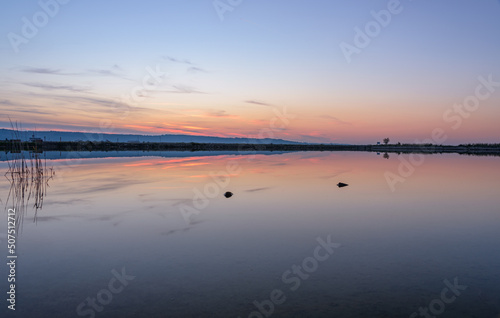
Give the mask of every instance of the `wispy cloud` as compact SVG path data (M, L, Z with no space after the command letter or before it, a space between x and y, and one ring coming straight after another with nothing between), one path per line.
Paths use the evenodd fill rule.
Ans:
M57 114L55 113L43 111L38 110L34 108L23 108L25 109L20 108L16 108L13 112L14 113L21 113L36 114L47 115L56 116Z
M55 68L37 67L23 67L19 69L21 72L39 74L52 75L75 76L86 76L91 75L106 76L115 77L128 80L132 79L127 78L123 69L119 65L115 64L110 67L112 68L94 69L89 69L85 71L76 73L69 72L59 69Z
M14 106L14 104L9 100L3 99L5 100L0 100L0 104L10 106Z
M165 90L164 92L170 93L183 94L208 94L205 92L199 91L198 89L190 86L179 84L175 84L177 85L172 85L173 90Z
M177 63L191 65L195 65L192 62L186 59L179 59L169 56L164 56L163 58L172 62Z
M30 73L40 74L59 75L81 75L81 73L71 73L65 72L59 69L48 68L36 67L24 67L20 69L21 72Z
M329 115L320 115L319 118L326 119L330 121L334 122L338 124L345 125L352 125L351 123L344 121L336 117Z
M91 69L87 70L88 73L101 76L117 77L118 78L127 80L131 81L133 80L127 77L126 77L123 70L119 65L115 64L110 68L108 69Z
M208 73L208 71L202 67L194 63L187 59L180 59L169 56L164 56L163 58L168 61L173 63L190 66L186 69L187 74L188 73Z
M29 83L21 83L23 84L30 87L34 87L39 88L50 91L57 90L64 90L72 92L86 92L90 91L90 88L73 86L69 85L54 85L42 83L36 83L33 82Z
M231 118L236 118L238 117L230 114L229 114L224 110L210 110L206 112L206 115L209 117L215 117L220 118L224 117Z
M12 115L13 114L20 113L37 114L48 115L52 115L56 116L57 114L50 112L46 111L42 106L37 105L33 105L15 102L13 102L9 100L3 99L5 100L0 100L0 110L6 111Z
M188 68L187 71L189 73L207 73L209 72L204 69L200 67L193 67L195 66Z
M138 132L150 132L166 134L185 134L190 135L203 136L204 134L200 132L198 127L183 126L171 125L164 125L168 127L165 127L154 125L137 125L129 124L123 126Z
M135 112L147 112L151 114L156 113L168 114L171 113L170 111L153 109L153 108L134 106L129 105L123 102L117 100L100 97L76 95L49 94L33 93L29 93L30 96L47 99L62 101L66 103L65 108L70 109L84 111L87 113L95 112L100 113L118 114L124 111Z
M248 100L244 102L246 103L253 104L263 106L267 106L271 107L273 105L260 101L252 100Z
M121 75L111 70L107 69L90 69L92 70L87 70L91 73L98 74L96 75L108 76L112 76L121 77Z
M92 111L107 113L111 113L111 114L123 112L124 110L132 112L144 111L149 112L159 112L158 110L150 108L143 107L133 106L127 104L116 100L104 98L97 97L75 96L58 96L58 100L63 100L69 103L75 103L87 105L92 105L102 107L101 109L97 108L92 109ZM77 107L75 109L82 110L85 108ZM167 111L164 111L164 113L171 113Z

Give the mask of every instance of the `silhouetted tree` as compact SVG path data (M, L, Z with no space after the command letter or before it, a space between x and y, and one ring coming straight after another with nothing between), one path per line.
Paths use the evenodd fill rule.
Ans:
M389 142L391 140L388 138L384 138L383 141L386 146Z

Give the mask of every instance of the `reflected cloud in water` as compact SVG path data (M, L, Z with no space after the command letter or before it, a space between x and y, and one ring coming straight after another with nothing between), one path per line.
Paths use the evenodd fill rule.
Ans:
M58 296L71 289L78 295L88 295L102 288L98 273L105 273L120 264L139 274L130 294L110 306L118 315L127 316L121 308L147 303L150 316L171 311L180 316L204 316L205 310L215 316L232 316L220 314L221 307L233 316L255 310L252 302L270 296L267 292L276 288L283 271L311 254L316 237L329 234L343 246L332 263L316 272L279 309L279 316L290 316L296 306L307 308L316 316L356 316L357 311L367 313L376 306L385 312L408 317L423 297L429 303L443 279L458 276L471 288L449 310L450 316L460 310L489 310L473 291L475 287L490 295L499 295L497 268L500 264L497 242L499 238L498 197L500 174L498 158L439 155L426 157L426 162L392 194L383 176L385 171L397 169L400 160L394 153L388 161L373 153L292 153L272 155L238 156L224 155L199 158L189 161L163 157L131 157L86 159L64 171L64 180L50 179L49 200L44 193L43 212L38 217L39 225L26 222L23 237L23 272L26 277L23 301L37 305L24 308L27 317L36 316L37 311L48 313L61 308ZM222 176L228 162L235 162L242 168L240 173L229 176L229 181L187 225L179 210L181 204L192 204L196 193ZM0 184L0 189L7 189L12 185L5 179ZM336 187L339 181L351 185L341 190ZM235 196L227 200L223 193L232 191ZM205 164L185 166L190 161ZM74 308L62 314L74 315ZM56 286L49 290L46 286L55 282ZM75 305L81 302L81 297L75 297Z

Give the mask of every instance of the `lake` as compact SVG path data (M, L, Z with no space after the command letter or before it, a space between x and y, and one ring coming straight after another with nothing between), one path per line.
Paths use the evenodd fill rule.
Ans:
M5 207L0 237L4 262L8 264L7 233L8 208L16 211L15 313L8 309L9 302L4 300L0 312L1 317L423 317L500 317L500 158L442 154L412 156L358 152L314 152L241 154L235 153L199 152L53 153L40 154L46 172L52 167L55 174L45 174L39 193L25 198L8 195L21 185L6 178L0 178L1 201ZM0 272L4 297L9 290L9 266L3 265ZM0 168L3 176L13 161L2 153ZM347 187L337 187L338 182L347 183ZM233 194L229 199L224 196L227 191ZM29 183L25 193L31 192Z

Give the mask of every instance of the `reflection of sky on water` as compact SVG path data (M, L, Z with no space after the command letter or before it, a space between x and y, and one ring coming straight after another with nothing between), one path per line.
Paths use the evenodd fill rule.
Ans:
M392 193L384 178L384 171L397 171L399 160L395 154L388 161L372 153L293 153L273 155L241 156L228 155L175 158L154 157L82 159L78 165L64 165L63 178L52 181L36 223L26 222L18 244L19 258L19 311L27 315L35 313L40 317L76 316L75 307L87 297L93 296L109 282L111 269L126 267L128 272L137 277L123 293L116 296L101 315L126 317L143 316L246 316L254 310L253 301L267 299L274 288L286 291L287 301L276 308L278 316L364 316L408 316L420 306L426 306L443 289L443 280L457 278L470 287L440 317L492 316L500 312L500 253L498 245L500 218L498 190L500 173L498 158L449 155L426 156L424 164ZM280 279L283 272L310 255L317 243L315 238L329 235L343 246L293 293ZM235 162L242 168L241 173L231 175L229 183L188 225L178 210L181 204L192 205L194 187L201 191L225 170L228 162ZM0 187L3 194L9 185L2 180ZM222 197L226 190L235 195L229 199ZM349 183L348 187L338 189L337 182ZM63 162L53 161L56 171Z

